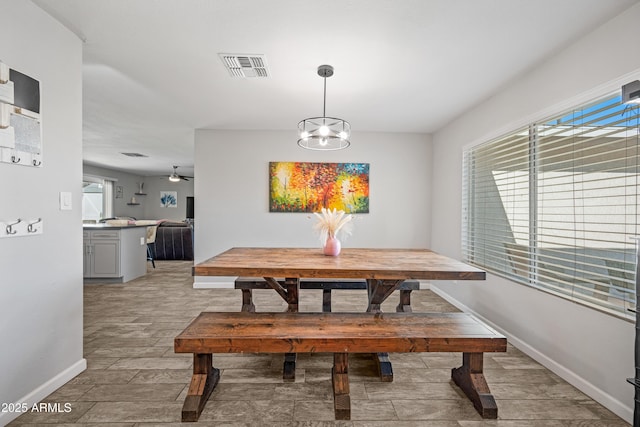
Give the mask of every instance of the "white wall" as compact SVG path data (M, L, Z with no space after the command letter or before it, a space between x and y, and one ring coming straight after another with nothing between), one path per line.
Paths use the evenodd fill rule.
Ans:
M461 202L460 198L462 151L464 146L485 141L530 122L620 89L621 84L640 78L640 57L638 43L640 39L640 4L601 27L525 75L493 97L460 117L433 136L434 177L438 177L433 189L432 232L432 248L438 252L461 259ZM507 334L511 341L628 421L632 419L634 389L624 379L634 376L634 328L633 324L488 274L487 282L438 283L432 288L453 302L479 315Z
M144 214L146 219L167 219L181 221L185 220L186 216L186 196L194 196L194 180L175 182L169 182L168 176L156 176L154 177L144 177L145 187L145 192L148 195L143 197L140 202L144 204ZM177 192L178 200L176 208L162 207L160 200L160 191L173 191Z
M356 215L352 236L343 242L343 247L389 247L428 248L430 243L430 228L431 148L430 137L426 135L353 132L352 145L346 150L322 153L302 149L297 146L294 131L231 131L197 130L195 137L195 169L197 177L195 184L195 252L196 262L202 261L232 247L239 246L282 246L321 247L312 227L315 222L308 213L269 213L268 165L270 161L345 162L370 163L370 213ZM197 277L196 284L203 283L215 279Z
M37 168L0 163L0 219L7 220L18 218L43 218L43 235L0 239L0 399L1 403L22 402L32 404L46 396L86 368L86 362L83 358L82 243L81 209L82 147L82 46L78 38L32 3L21 0L1 0L0 8L0 59L12 67L40 81L43 148L43 167ZM59 192L72 192L73 210L59 210ZM0 412L0 426L21 414Z

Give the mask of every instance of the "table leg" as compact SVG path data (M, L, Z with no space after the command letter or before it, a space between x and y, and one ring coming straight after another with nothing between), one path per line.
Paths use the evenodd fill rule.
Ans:
M331 312L331 289L323 289L322 307L322 311L326 313Z
M241 311L244 312L255 312L255 306L252 301L252 290L250 289L242 289L242 306Z
M367 279L368 305L367 312L381 312L381 305L401 284L404 280L389 280Z
M182 422L193 422L197 421L210 395L220 379L219 370L212 366L212 354L194 354L193 369L193 373L190 385L183 405L182 414Z
M299 292L300 278L286 278L284 284L286 291L286 301L288 305L287 312L299 312Z
M286 382L295 382L295 373L297 353L285 353L284 357L283 372L283 380Z
M381 304L399 287L403 280L387 280L367 279L368 305L367 312L381 313ZM392 366L387 353L378 353L374 355L378 366L378 371L382 382L393 382L393 373Z
M299 312L299 285L300 281L299 278L285 278L284 286L286 290L288 309L287 307L287 312ZM283 368L283 380L287 382L291 382L295 381L296 353L286 353Z
M332 369L332 381L334 400L334 404L335 420L350 420L350 394L348 375L348 353L334 353L334 363Z
M393 372L392 365L389 359L388 353L384 352L385 353L378 353L374 354L374 359L376 362L378 367L378 371L380 378L381 382L393 382Z
M493 396L490 391L483 374L483 353L463 353L463 364L461 367L452 369L452 379L462 390L471 401L478 412L483 418L492 419L497 419L497 405Z

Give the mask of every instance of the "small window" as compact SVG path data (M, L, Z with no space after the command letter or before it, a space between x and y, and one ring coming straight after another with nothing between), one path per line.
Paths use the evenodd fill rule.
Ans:
M113 180L90 176L84 176L83 181L82 212L83 221L93 221L97 222L104 218L109 218L113 216Z

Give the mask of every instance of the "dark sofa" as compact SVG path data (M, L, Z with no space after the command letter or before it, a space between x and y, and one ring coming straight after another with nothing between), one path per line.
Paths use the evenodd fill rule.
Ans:
M194 260L193 241L193 229L189 224L182 222L163 221L158 224L155 241L155 253L154 260Z

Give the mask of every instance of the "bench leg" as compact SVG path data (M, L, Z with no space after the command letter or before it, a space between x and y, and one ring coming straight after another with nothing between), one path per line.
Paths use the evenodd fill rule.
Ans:
M452 379L462 390L471 401L478 412L483 418L492 419L497 419L497 406L494 398L490 391L483 374L483 353L463 353L463 364L461 367L452 369Z
M255 312L255 306L252 301L252 290L250 289L242 289L242 306L241 311L244 312Z
M348 373L348 353L334 353L334 362L332 370L332 381L334 401L335 420L350 420L350 403Z
M219 370L212 366L212 354L194 354L193 370L193 374L182 411L182 422L193 422L197 421L210 395L220 379Z
M411 295L412 290L408 289L410 290L400 290L400 300L398 305L396 308L396 312L412 312L411 303L410 297Z

